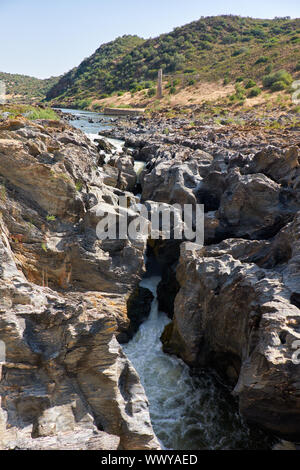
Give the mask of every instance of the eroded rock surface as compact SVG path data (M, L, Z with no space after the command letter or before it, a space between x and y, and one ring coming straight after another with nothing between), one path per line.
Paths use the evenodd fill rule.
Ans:
M159 301L173 319L163 335L164 350L179 356L192 366L214 367L228 382L239 399L241 413L246 419L288 439L300 440L300 366L297 362L297 343L300 339L300 179L299 138L295 133L199 124L192 126L187 119L149 120L133 119L130 127L120 125L106 134L125 140L127 151L116 153L103 141L96 147L80 132L63 123L41 121L33 124L21 119L0 123L0 161L1 261L0 282L1 294L0 331L7 345L7 362L2 368L0 424L0 440L4 448L102 448L146 449L159 447L151 426L146 398L138 377L114 337L128 339L141 318L134 313L140 308L137 300L131 325L127 313L128 299L137 298L134 294L144 271L145 239L99 241L95 231L103 205L115 213L119 195L128 197L128 218L135 216L129 206L137 202L132 193L135 188L134 160L146 162L139 178L142 200L148 204L205 204L205 246L201 251L189 252L178 240L150 240L149 245L163 268L163 279L159 289Z
M116 340L116 335L128 328L126 301L138 284L144 271L145 241L117 240L112 244L99 240L96 235L96 226L99 218L95 209L101 202L115 207L120 190L105 184L104 169L98 166L99 154L97 149L81 131L77 131L62 122L40 121L31 123L22 118L0 123L0 170L1 180L0 211L0 338L6 344L6 361L2 366L0 424L0 448L5 449L151 449L159 447L151 425L147 400L138 376ZM122 192L130 198L134 195Z
M177 272L179 290L174 303L174 318L162 336L165 351L179 356L192 366L213 367L231 384L233 393L239 397L240 411L245 418L276 434L295 440L300 440L300 366L297 361L297 343L300 339L300 211L300 171L299 134L290 130L281 131L208 125L194 123L192 127L186 119L161 119L156 121L137 119L130 129L119 125L115 135L124 138L128 146L134 148L134 157L147 163L140 178L143 199L170 204L205 204L205 247L200 251L190 252L182 243ZM160 302L172 315L173 311L172 297L166 288L159 291ZM171 250L169 256L163 255L167 273L172 265L176 267ZM163 279L162 286L171 284L168 273ZM158 245L153 249L159 259Z

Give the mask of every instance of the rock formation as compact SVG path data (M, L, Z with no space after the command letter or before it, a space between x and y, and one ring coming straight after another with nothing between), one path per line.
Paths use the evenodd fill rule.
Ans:
M154 449L160 448L151 426L147 399L137 374L116 340L116 336L129 327L126 302L136 288L144 271L145 241L117 240L112 243L98 240L96 235L97 213L95 209L100 202L115 206L120 192L119 188L105 185L105 169L98 166L99 152L83 133L62 122L45 121L29 122L24 118L0 122L0 173L1 177L0 212L0 338L6 344L6 361L2 366L0 388L1 399L0 418L0 449ZM129 197L134 200L133 194L121 192Z
M124 140L127 148L118 154L101 138L95 146L83 134L63 122L38 121L34 123L19 118L0 122L0 255L1 259L0 282L1 295L0 338L6 345L6 362L2 365L0 425L0 444L2 448L21 449L75 448L80 449L151 449L160 448L150 423L147 399L136 373L118 343L129 339L149 312L151 295L137 286L145 270L146 239L99 240L95 233L102 205L117 214L118 196L127 196L129 218L136 216L131 207L138 201L133 194L137 181L134 171L134 160L146 162L139 178L143 202L150 204L205 204L205 247L192 252L178 240L149 240L148 244L163 268L163 278L158 290L159 305L173 318L162 337L165 352L180 356L190 366L215 368L239 399L240 412L249 421L287 439L300 440L300 369L297 346L300 336L300 179L299 140L295 132L264 131L249 127L240 129L196 123L192 134L190 123L186 119L131 120L131 126L119 124L105 134Z
M165 257L165 274L158 294L160 302L174 319L162 336L165 352L177 355L191 366L212 367L231 385L233 393L238 396L241 414L250 422L255 423L269 431L293 440L300 440L300 366L297 361L300 336L300 178L299 139L296 132L258 131L252 128L244 129L196 125L192 136L187 120L161 120L157 122L137 120L132 129L118 127L115 133L135 149L135 158L147 162L141 178L143 200L151 199L159 203L205 204L205 248L189 252L183 242L176 272L179 291L171 274L176 268L173 256ZM177 295L175 300L168 290L171 285Z

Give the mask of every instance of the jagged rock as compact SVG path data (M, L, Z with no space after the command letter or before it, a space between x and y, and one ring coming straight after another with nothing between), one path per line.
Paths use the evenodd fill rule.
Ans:
M101 150L105 152L107 155L112 154L114 150L115 150L113 145L106 139L102 138L98 138L94 140L96 141L95 142L99 151Z
M180 290L175 301L175 313L173 322L166 330L163 336L164 350L182 357L189 364L195 366L213 366L233 385L235 394L239 397L240 411L246 419L289 439L300 439L300 392L299 365L293 361L295 351L294 342L299 341L300 311L292 297L300 292L299 246L300 234L300 212L297 217L278 234L273 241L229 240L218 245L203 248L200 252L187 251L183 244L177 274ZM280 256L280 251L288 239L285 259ZM257 265L268 266L268 270Z
M285 151L281 151L275 147L270 146L257 153L253 158L249 166L249 170L253 173L263 173L277 182L282 181L300 166L299 161L299 150L295 147L291 147Z
M103 432L90 429L83 430L79 428L73 432L69 432L59 433L55 436L44 437L32 439L26 438L15 440L14 447L10 446L10 450L87 450L118 450L120 439L118 436L114 436Z
M126 145L134 148L134 158L145 161L146 165L140 176L143 201L150 200L170 204L199 203L205 205L205 243L209 244L199 254L182 251L177 273L180 290L175 299L174 319L163 334L164 350L179 356L192 366L212 366L229 381L239 398L241 412L247 419L289 439L300 439L299 366L292 361L294 340L299 340L300 305L299 216L300 199L299 138L293 129L276 130L247 126L216 126L211 122L194 122L192 127L188 119L166 119L156 115L154 119L133 122L131 127L121 125L109 135L126 140ZM172 256L172 244L168 241L161 245L163 249L159 251L160 242L150 240L151 246L163 265L176 261ZM164 296L167 286L162 284L159 297ZM170 309L167 294L164 310ZM245 123L249 123L249 116L245 116ZM212 156L207 159L203 153Z
M119 155L110 158L105 166L106 172L110 173L111 172L114 176L114 180L112 185L119 188L119 189L133 192L134 189L137 182L137 176L134 170L134 161L132 157L128 155ZM114 172L108 168L108 166L113 167Z
M0 340L6 344L6 361L2 366L0 422L0 447L4 449L151 449L160 448L151 426L147 400L138 376L116 340L116 336L129 326L126 304L127 298L136 287L144 271L145 242L127 240L114 247L108 246L96 236L97 215L93 209L101 201L113 207L117 204L119 190L103 185L103 169L97 169L98 151L82 133L63 124L44 121L34 123L21 119L0 125L0 173L2 177L0 232Z
M181 164L181 162L163 161L157 164L152 171L144 176L143 181L143 185L142 200L149 200L171 204L196 204L196 198L194 192L201 180L201 178L198 172L198 166L194 162Z
M117 336L118 341L122 344L127 343L134 335L138 330L140 326L148 317L150 313L151 309L151 305L154 297L151 291L148 289L138 286L134 292L132 293L127 302L127 314L130 321L130 325L126 328L126 332L122 332Z
M297 211L298 204L293 194L285 195L281 186L262 174L246 175L241 175L238 168L230 172L226 180L226 189L222 196L218 212L218 216L222 224L227 226L232 235L239 237L248 237L252 239L259 238L269 238L275 235L291 218Z

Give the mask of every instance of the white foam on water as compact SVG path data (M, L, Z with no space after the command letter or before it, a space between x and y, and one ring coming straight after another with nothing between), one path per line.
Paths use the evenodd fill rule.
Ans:
M150 411L152 423L157 436L165 449L187 450L208 449L263 449L270 448L270 442L263 433L258 432L254 434L241 420L235 406L230 405L228 398L216 383L211 374L204 372L199 377L192 377L186 364L179 359L163 353L160 337L165 327L171 320L166 315L158 311L158 304L156 294L157 286L161 278L157 276L146 278L141 282L141 286L149 289L155 297L152 303L151 312L148 319L143 323L132 341L123 347L124 350L136 369L146 392L150 405ZM104 137L121 152L124 142ZM135 168L138 175L146 165L142 162L135 162ZM80 115L82 120L87 120L86 113L71 109L72 114ZM99 134L85 132L92 141L103 136Z
M108 138L99 134L90 133L86 133L87 137L93 142L97 139L103 139L112 144L118 153L120 153L123 151L123 147L125 142L117 139Z
M134 164L134 170L138 177L139 177L141 173L145 167L146 163L141 161L135 161Z
M153 301L149 318L141 325L139 330L131 342L122 347L133 364L139 375L149 401L152 424L158 438L166 449L185 450L210 449L247 449L265 447L261 437L252 439L249 428L242 421L235 406L230 406L226 397L211 375L207 371L197 377L191 377L188 366L178 358L163 353L160 337L165 327L170 321L166 314L159 312L156 290L161 277L155 276L143 280L140 285L150 290L155 297Z

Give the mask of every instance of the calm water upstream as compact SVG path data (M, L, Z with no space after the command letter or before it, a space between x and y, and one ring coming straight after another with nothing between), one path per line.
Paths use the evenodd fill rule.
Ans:
M166 314L158 311L156 291L160 276L148 276L141 282L141 286L150 289L154 296L150 316L142 325L132 341L123 347L125 352L138 372L150 404L150 412L153 426L156 434L165 448L179 450L218 449L267 449L271 446L269 438L263 433L257 430L250 429L241 419L238 412L237 405L228 391L219 384L213 374L207 371L203 371L196 376L191 376L189 369L181 360L163 353L160 337L165 327L170 321ZM111 118L95 113L76 110L61 110L79 116L79 120L69 122L75 127L81 129L92 138L103 129L113 125ZM95 123L88 122L91 118ZM121 142L115 141L119 146Z

